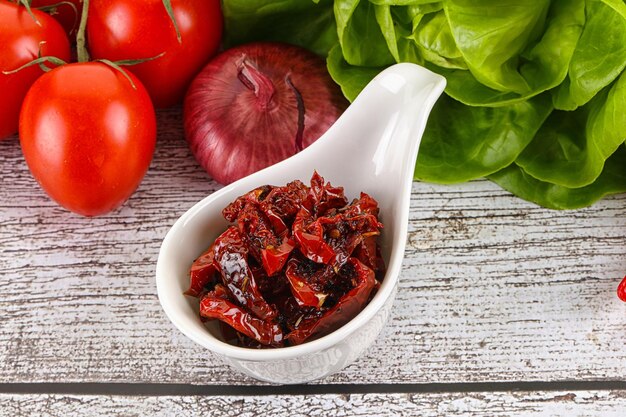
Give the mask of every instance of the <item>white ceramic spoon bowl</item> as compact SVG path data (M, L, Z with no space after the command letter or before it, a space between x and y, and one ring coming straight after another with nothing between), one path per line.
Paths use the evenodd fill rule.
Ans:
M445 87L445 78L414 64L397 64L385 70L372 80L334 125L316 142L295 156L229 185L200 201L178 219L167 234L161 246L156 272L158 296L167 315L177 328L194 341L207 348L235 368L257 379L277 383L302 383L337 372L355 360L374 342L388 318L395 295L406 243L410 196L414 165L427 118L433 106ZM387 271L379 291L361 313L341 328L322 338L297 346L262 350L237 347L223 342L216 320L206 325L199 318L198 300L183 295L189 284L189 266L228 226L220 211L237 197L261 185L283 185L297 178L308 184L314 169L335 186L343 186L348 199L356 198L362 190L379 201L381 221L384 225L381 244Z

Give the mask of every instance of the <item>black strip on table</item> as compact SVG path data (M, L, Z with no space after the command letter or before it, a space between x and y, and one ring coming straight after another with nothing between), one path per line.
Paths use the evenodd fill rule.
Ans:
M260 386L171 384L132 383L0 383L0 393L9 394L55 394L133 396L253 396L276 395L348 394L395 394L446 393L533 391L584 391L607 390L626 390L626 381L542 381L496 382L444 383L393 384L328 384L306 385L261 385Z

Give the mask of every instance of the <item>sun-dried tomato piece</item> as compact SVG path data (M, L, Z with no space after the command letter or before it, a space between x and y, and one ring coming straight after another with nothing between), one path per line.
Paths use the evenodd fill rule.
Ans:
M330 209L343 207L348 203L344 193L343 187L333 187L330 182L326 183L322 177L315 171L311 179L311 187L310 187L306 204L307 209L316 216L324 215Z
M353 255L355 257L364 264L373 270L377 270L377 250L376 235L372 235L365 238L354 250Z
M617 291L618 298L623 301L626 302L626 276L625 276L618 286Z
M261 203L261 209L272 223L275 231L279 237L288 232L288 226L290 226L308 194L308 187L299 180L295 180L282 187L274 187L267 196Z
M276 247L269 245L264 249L261 250L261 258L264 269L269 276L274 275L282 270L288 259L290 254L295 247L296 243L290 238L285 238L280 246Z
M259 202L249 199L242 208L238 210L237 223L242 238L250 253L256 260L262 264L268 275L273 275L282 269L295 246L295 242L284 232L280 238L277 234L274 226L279 223L286 228L280 218L276 218L273 224L262 210Z
M258 202L263 200L274 187L267 185L257 188L239 197L222 210L222 213L225 219L232 223L236 221L238 217L241 210L250 202Z
M327 308L318 309L311 307L303 306L299 305L295 297L290 292L286 295L284 295L276 300L276 305L280 313L278 320L283 330L284 334L286 334L296 329L301 322L305 318L321 317Z
M217 282L215 275L216 269L214 263L214 258L213 245L196 259L193 263L190 269L190 287L184 294L197 297L204 291L206 286L209 284Z
M275 310L265 301L260 293L253 275L248 265L247 260L248 250L244 245L242 238L237 228L231 226L221 235L217 239L214 244L214 250L215 264L221 275L222 281L235 301L243 307L245 306L249 311L259 318L271 320L275 318L277 314Z
M327 267L323 267L315 271L310 268L306 269L306 263L300 262L294 258L288 262L285 273L290 285L291 291L296 300L300 306L304 306L313 307L319 310L328 296L329 295L320 289L333 273L331 268Z
M223 298L217 296L212 292L208 292L202 299L200 303L200 316L212 319L217 319L229 325L229 326L264 345L270 345L278 347L283 345L283 333L279 325L253 316L240 307L229 301Z
M251 266L251 269L257 283L259 290L263 297L269 304L273 304L277 298L284 294L289 293L289 286L286 278L283 273L268 276L263 267L261 266Z
M382 225L379 223L374 215L366 214L359 214L352 217L349 217L344 214L340 214L329 218L326 217L320 218L316 221L324 231L325 241L332 249L335 255L329 262L337 269L341 267L351 255L359 244L366 238L372 236L379 236Z
M312 229L307 226L312 223L312 218L311 214L306 208L302 207L296 216L293 226L293 233L294 239L298 242L300 252L309 259L318 263L329 263L336 253L332 249L324 240L323 229L320 225Z
M355 282L355 287L338 300L336 304L325 312L321 317L305 317L293 331L287 335L287 339L290 343L295 345L300 344L307 340L318 338L327 334L337 329L345 324L357 315L366 304L373 289L376 283L373 271L355 258L350 258L340 272L340 274Z
M248 248L250 253L257 261L261 262L261 251L269 245L276 246L280 244L280 241L274 232L271 224L259 207L258 203L254 202L248 202L240 212L237 218L237 225L244 242Z
M372 197L365 193L361 192L359 199L355 199L352 203L340 211L347 216L354 216L360 214L370 214L378 217L379 212L378 203Z

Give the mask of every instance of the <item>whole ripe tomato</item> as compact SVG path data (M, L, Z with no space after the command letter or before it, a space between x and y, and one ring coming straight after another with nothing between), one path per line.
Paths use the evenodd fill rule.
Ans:
M46 12L60 22L68 35L72 37L76 34L79 24L82 10L83 0L32 0L31 7L39 7L54 6L52 10ZM70 2L74 7L69 4Z
M32 9L39 25L24 7L4 0L0 0L0 92L2 96L0 100L0 139L7 137L17 132L20 109L25 95L34 81L44 73L38 66L29 67L12 74L3 74L2 71L12 71L36 59L40 50L42 56L55 56L65 61L70 61L70 46L67 37L59 23L45 13Z
M165 54L157 59L133 66L132 71L143 82L150 94L156 107L168 107L181 101L189 84L195 76L215 53L220 45L222 26L220 0L171 0L172 9L181 34L181 42L178 41L174 25L167 13L162 0L91 0L87 26L88 44L92 58L97 59L105 58L114 61L130 59L146 59Z
M125 71L135 85L120 71L100 62L87 62L61 66L45 74L35 82L25 98L20 118L20 141L26 161L34 177L50 197L66 208L81 215L92 216L106 213L123 204L139 185L151 162L156 140L156 122L154 109L147 92L138 79L129 72Z

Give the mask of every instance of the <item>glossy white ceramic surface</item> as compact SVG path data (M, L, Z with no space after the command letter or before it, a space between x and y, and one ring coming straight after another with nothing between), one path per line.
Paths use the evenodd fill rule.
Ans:
M177 328L194 341L207 348L235 368L257 379L278 383L301 383L322 377L338 371L358 358L375 340L388 317L394 299L406 241L410 193L414 166L421 138L431 109L445 87L445 78L414 64L397 64L385 70L372 80L340 118L320 139L297 155L227 186L202 200L179 218L165 237L160 250L156 273L158 295L165 312ZM216 321L206 326L199 320L197 300L183 295L188 286L188 269L191 264L228 225L221 215L221 210L239 195L264 184L281 185L297 178L308 184L314 169L335 186L343 186L348 200L357 197L360 191L367 192L379 202L381 220L384 225L381 244L387 272L379 291L365 309L346 325L324 337L298 346L260 350L236 347L221 341Z

